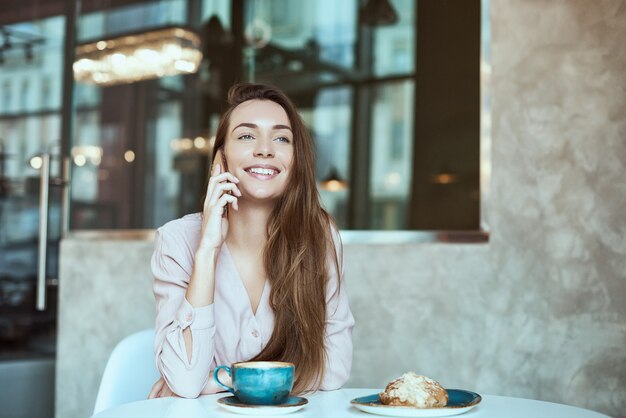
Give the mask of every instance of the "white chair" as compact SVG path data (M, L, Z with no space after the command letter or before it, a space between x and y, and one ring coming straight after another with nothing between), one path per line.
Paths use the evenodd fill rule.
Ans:
M150 329L129 335L117 344L109 358L102 377L95 404L93 414L124 403L147 399L152 386L160 376L155 364L155 358L153 350L154 330Z

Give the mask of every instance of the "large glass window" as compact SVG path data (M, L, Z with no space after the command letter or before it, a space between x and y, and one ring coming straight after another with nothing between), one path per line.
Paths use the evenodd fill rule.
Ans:
M478 70L478 52L463 43L475 26L463 24L480 13L479 0L452 2L445 7L435 0L339 1L246 0L241 2L209 0L161 0L157 2L122 2L120 7L90 9L78 19L78 45L132 33L137 34L172 25L189 28L200 36L203 58L198 70L186 75L162 76L149 80L102 85L75 83L72 195L72 228L153 228L181 215L199 210L208 170L211 143L229 86L238 81L253 81L277 85L293 99L311 130L316 145L318 182L323 203L344 229L374 230L427 229L478 229L478 132L466 119L478 119L478 77L472 82L473 66ZM1 106L16 106L22 96L36 96L45 86L1 85ZM456 89L448 77L471 74L458 83L468 89ZM372 11L371 4L388 6L385 12ZM452 216L447 209L452 204L459 209Z

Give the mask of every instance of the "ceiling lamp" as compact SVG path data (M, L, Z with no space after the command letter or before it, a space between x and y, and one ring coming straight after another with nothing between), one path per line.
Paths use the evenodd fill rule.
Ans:
M323 180L320 183L321 188L326 191L333 192L337 192L345 190L348 186L348 183L342 179L335 167L331 167L328 176Z
M395 24L399 20L398 15L393 6L389 0L367 0L364 6L360 9L359 18L360 23L367 26L386 26Z
M106 40L101 40L76 46L76 60L73 65L75 79L80 82L105 86L139 81L180 74L195 73L198 69L202 58L200 37L190 30L179 27L170 27L151 31L126 35Z

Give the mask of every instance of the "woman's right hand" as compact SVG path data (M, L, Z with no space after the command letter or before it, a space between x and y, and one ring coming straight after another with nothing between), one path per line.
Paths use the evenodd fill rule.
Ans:
M213 168L207 188L207 192L203 208L203 219L201 240L199 248L206 249L219 249L225 240L228 230L227 206L230 205L234 210L238 210L238 197L241 197L241 193L236 184L240 182L235 176L228 172L222 172L222 164L216 163Z
M165 382L165 380L161 376L158 381L153 385L151 390L148 396L148 399L152 399L166 397L180 397L174 393Z

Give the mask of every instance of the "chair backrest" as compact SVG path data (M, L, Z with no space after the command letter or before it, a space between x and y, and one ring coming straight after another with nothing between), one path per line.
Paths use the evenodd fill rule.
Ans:
M93 412L95 414L105 409L125 403L146 399L153 385L160 376L156 368L153 348L154 330L150 329L129 335L117 344L109 358L102 377Z

